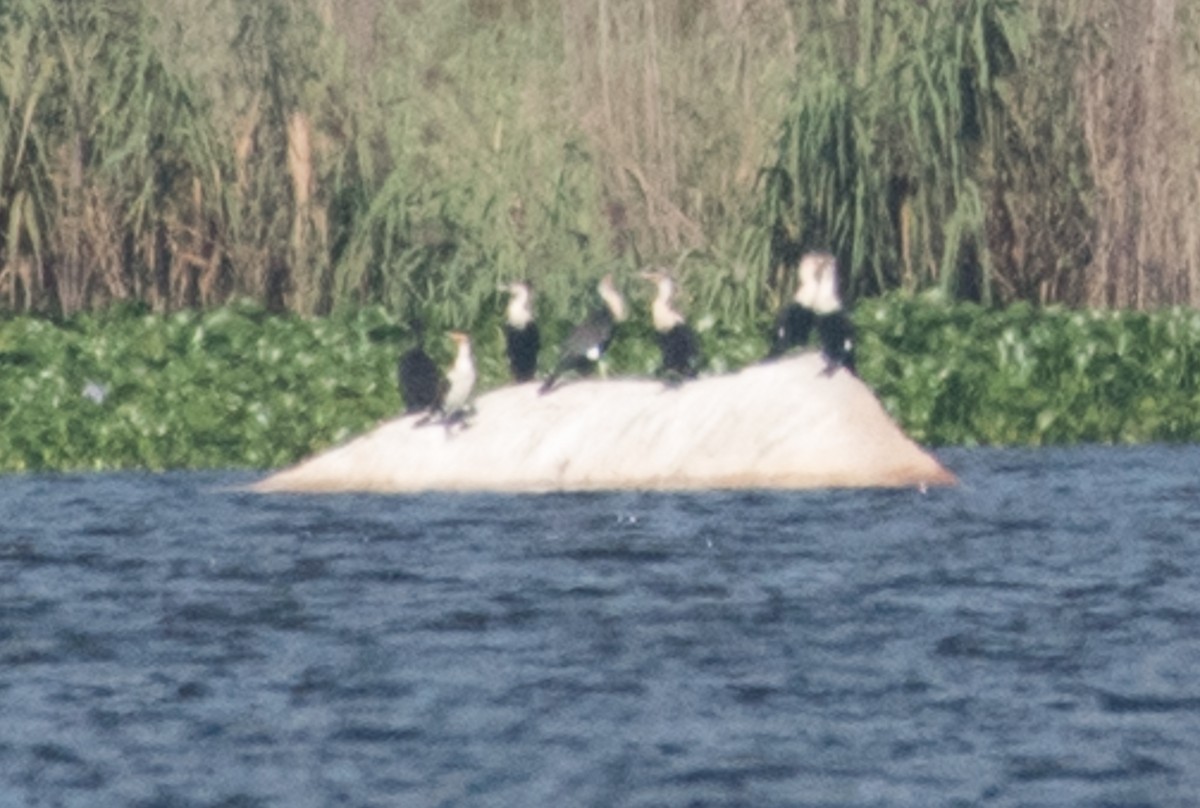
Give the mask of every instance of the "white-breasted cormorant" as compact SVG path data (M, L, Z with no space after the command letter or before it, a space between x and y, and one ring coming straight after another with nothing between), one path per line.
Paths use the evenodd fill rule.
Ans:
M476 371L472 354L470 337L464 332L454 331L449 333L457 348L455 360L446 373L447 387L441 403L441 409L446 419L455 419L463 413L476 381Z
M697 336L680 312L671 305L676 285L670 276L660 271L642 272L642 277L656 284L656 295L651 308L653 325L657 333L662 359L661 373L668 376L692 378L696 375L700 354Z
M849 316L843 306L838 287L838 274L836 258L825 252L816 273L817 290L813 299L813 309L816 314L816 328L826 363L826 374L833 374L839 367L843 367L852 373L856 373L855 350L856 342L854 328Z
M816 276L818 268L824 260L825 253L809 253L801 258L797 271L797 286L793 299L786 304L777 315L772 335L772 344L767 358L774 358L780 356L793 348L807 345L816 319L816 313L813 307L818 286Z
M454 361L439 382L439 393L436 403L431 407L427 416L416 423L420 426L431 422L435 414L440 414L440 421L449 427L465 418L467 410L467 404L476 380L476 371L469 337L465 332L453 331L448 334L456 345L456 353Z
M514 381L519 383L528 381L534 377L537 369L537 363L540 346L540 332L532 314L533 290L528 282L516 281L501 288L510 295L503 328L506 342L506 350L510 368Z
M832 374L839 366L855 372L855 341L853 325L843 306L839 293L836 258L828 252L818 251L805 254L800 260L798 270L799 284L793 300L782 310L777 318L769 357L777 357L791 348L807 344L811 333L815 327L822 352L826 359L826 374Z
M627 313L624 299L616 289L612 275L608 273L598 284L597 291L603 302L603 306L592 310L584 322L574 328L562 345L558 362L540 389L543 394L549 392L562 374L570 371L589 373L600 360L611 341L616 325L626 319Z

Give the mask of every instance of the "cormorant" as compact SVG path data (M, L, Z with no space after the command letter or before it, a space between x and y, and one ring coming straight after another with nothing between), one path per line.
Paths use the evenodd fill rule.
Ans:
M399 357L397 369L398 386L407 413L411 414L428 410L435 405L438 399L441 380L441 375L436 365L426 352L423 345L423 329L420 322L413 327L416 334L416 344Z
M657 292L652 305L652 321L657 334L662 357L662 374L692 378L696 375L699 358L699 348L697 336L681 314L670 305L675 289L674 281L665 273L660 271L642 272L642 277L655 283Z
M814 300L817 291L816 272L826 253L809 253L801 258L797 271L798 283L793 299L783 307L777 315L772 336L772 344L767 358L776 358L793 348L807 344L815 321Z
M531 286L525 282L517 281L501 288L511 296L506 309L506 318L503 328L506 341L506 349L513 380L519 383L528 381L534 377L537 369L537 363L540 346L540 333L533 315L532 304L533 294Z
M449 427L465 418L468 401L476 380L476 373L469 336L465 332L453 331L448 334L457 346L455 360L440 381L437 400L426 417L417 422L418 427L430 422L436 413L441 415L440 421Z
M817 269L817 290L813 299L813 309L816 315L816 327L822 352L826 360L825 375L832 375L840 366L856 374L855 346L855 336L853 324L843 306L838 289L837 264L833 256L825 254L826 258Z
M539 390L544 394L551 390L559 376L568 371L587 373L598 363L611 341L616 324L625 321L627 314L624 299L616 289L612 275L608 273L598 284L597 291L604 305L592 311L583 323L575 327L562 345L558 362Z
M447 388L440 404L440 408L446 420L450 422L461 418L476 381L476 372L472 354L470 337L464 332L455 331L449 333L457 348L455 361L446 373Z
M855 371L855 342L853 326L843 307L838 288L837 265L836 258L828 252L819 251L806 253L800 260L798 270L799 284L793 300L782 309L777 318L769 358L777 357L793 347L807 344L812 330L816 328L821 350L826 359L826 374L831 374L839 367L844 367L851 372Z

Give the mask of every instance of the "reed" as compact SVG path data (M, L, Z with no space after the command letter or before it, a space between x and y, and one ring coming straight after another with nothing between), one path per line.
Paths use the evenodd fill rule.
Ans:
M1000 176L1010 134L1000 85L1024 56L1029 23L1009 2L970 0L964 3L905 4L870 0L859 4L853 17L830 7L812 6L808 28L820 33L798 71L798 81L780 139L778 160L769 173L768 194L769 218L785 227L795 243L829 246L844 258L850 287L864 295L895 287L912 291L934 285L951 294L991 301L994 269L987 243L988 173Z
M1097 225L1092 243L1094 257L1081 298L1090 305L1145 308L1182 303L1200 306L1200 229L1195 225L1200 204L1200 151L1193 146L1200 116L1195 99L1200 92L1199 3L1184 0L1155 0L1137 8L1116 2L1098 3L1082 16L1090 34L1079 84L1082 100L1081 119L1088 147L1088 169L1096 184L1093 207Z
M1200 0L1153 0L1143 14L1116 0L825 3L814 0L492 0L391 4L367 0L236 0L85 3L12 0L0 12L0 309L62 315L136 299L159 311L212 306L247 295L273 311L319 314L375 302L434 325L485 326L494 318L496 280L521 276L537 283L545 318L575 317L599 273L666 263L682 277L693 314L719 322L754 323L789 290L779 250L826 246L840 255L852 297L928 289L983 302L1149 307L1200 302L1200 154L1191 142L1198 120Z
M163 310L187 303L194 293L186 280L189 250L214 213L210 198L219 181L218 157L204 99L191 82L167 70L151 41L151 21L138 2L91 4L20 0L8 6L11 25L3 30L7 60L0 79L10 112L0 130L0 175L3 197L12 203L4 210L9 301L19 298L27 309L72 312L122 299L142 299Z
M849 267L851 287L859 294L931 288L986 303L1020 301L1143 308L1200 301L1194 282L1200 261L1193 215L1200 158L1187 137L1198 122L1193 99L1200 78L1195 47L1196 2L1164 0L1136 10L1118 2L1015 3L1002 0L915 4L880 1L858 3L852 12L833 4L807 6L803 29L818 32L801 58L793 109L784 120L778 159L768 174L765 225L783 226L792 240L832 247Z

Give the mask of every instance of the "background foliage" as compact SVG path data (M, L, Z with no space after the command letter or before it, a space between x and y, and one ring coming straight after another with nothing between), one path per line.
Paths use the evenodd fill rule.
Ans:
M413 339L403 324L383 306L365 306L351 313L316 319L271 314L258 303L242 303L202 313L151 314L139 307L75 316L58 325L36 317L18 317L0 325L0 471L68 469L278 467L352 436L397 413L401 406L394 379L396 355ZM966 302L952 305L894 295L865 303L858 311L861 374L911 437L931 445L1200 441L1200 313L1175 308L1154 313L1044 310L1020 304L999 312ZM711 373L757 361L766 351L765 329L717 323L701 334ZM612 352L613 372L647 376L658 365L658 352L644 315L628 326ZM482 389L508 383L498 322L494 321L476 337ZM442 363L450 361L450 340L429 339L429 348ZM563 324L547 323L553 337Z
M762 355L765 319L791 291L788 267L800 251L820 246L837 253L862 331L863 374L916 439L933 443L1194 440L1196 319L1200 290L1200 0L497 0L0 0L0 468L277 465L362 428L397 409L391 365L418 317L435 333L449 326L470 329L483 359L485 385L500 382L497 281L520 276L535 281L548 345L592 302L596 277L662 263L680 278L690 319L701 325L712 372L738 367ZM625 373L649 373L657 362L642 318L612 357ZM100 404L81 394L91 381L107 391Z
M365 0L3 0L0 20L0 311L68 314L138 300L160 313L250 297L272 311L326 314L341 305L376 303L444 325L470 326L484 317L497 279L521 276L537 281L548 312L569 312L600 272L662 262L676 267L703 312L744 320L776 304L788 285L779 268L791 249L827 247L839 254L852 296L933 288L970 300L1146 308L1200 301L1200 161L1192 134L1200 123L1200 0L932 0L448 0L440 2Z

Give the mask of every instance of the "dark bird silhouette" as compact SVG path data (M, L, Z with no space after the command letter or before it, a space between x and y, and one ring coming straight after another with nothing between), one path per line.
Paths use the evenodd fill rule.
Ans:
M662 359L661 373L669 377L692 378L696 376L700 355L698 338L681 313L671 305L675 287L674 281L665 272L659 271L642 272L642 276L656 285L656 296L651 306L652 322L657 333Z
M855 336L853 325L847 313L843 309L817 316L817 329L821 344L821 349L826 359L826 374L832 374L839 367L843 367L852 373L856 373Z
M525 282L517 281L502 287L510 296L503 328L506 342L506 350L510 368L514 381L519 383L528 381L536 375L538 355L540 348L540 332L534 318L532 305L533 293L531 286Z
M561 347L559 360L541 387L542 394L549 392L562 374L573 371L582 374L590 373L600 360L612 340L616 325L625 320L627 315L624 299L616 289L611 273L600 281L597 291L604 305L593 310L584 321L573 329Z
M815 311L794 299L784 306L777 316L772 334L772 343L767 358L776 358L796 347L807 345L816 317Z
M418 323L413 326L416 337L416 344L399 357L397 371L399 391L405 406L405 411L409 414L428 411L435 406L438 400L442 377L439 369L424 349L422 324Z

